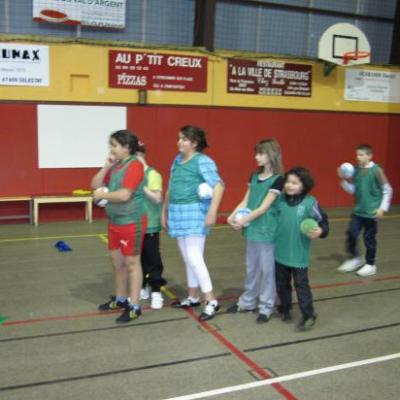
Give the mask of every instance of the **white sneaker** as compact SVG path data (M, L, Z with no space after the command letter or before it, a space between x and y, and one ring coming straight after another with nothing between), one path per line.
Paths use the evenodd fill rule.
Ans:
M357 271L356 274L362 277L364 277L368 276L375 275L377 271L376 265L365 264L362 268Z
M344 263L339 266L337 270L341 272L352 272L356 270L361 267L364 263L362 258L360 257L356 257L345 261Z
M164 301L161 293L159 292L152 292L151 297L151 305L150 305L152 309L161 309L163 306L163 301Z
M150 291L148 286L145 286L147 287L141 289L140 294L140 299L143 300L148 300L150 297Z

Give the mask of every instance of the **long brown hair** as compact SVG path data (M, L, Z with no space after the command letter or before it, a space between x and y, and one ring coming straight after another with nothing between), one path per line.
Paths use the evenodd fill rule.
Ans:
M284 171L283 166L280 146L276 139L272 138L268 138L270 139L265 139L258 142L255 147L255 153L262 153L267 154L270 162L272 172L275 174L280 174L282 175ZM260 167L259 170L260 173L264 171L264 167Z

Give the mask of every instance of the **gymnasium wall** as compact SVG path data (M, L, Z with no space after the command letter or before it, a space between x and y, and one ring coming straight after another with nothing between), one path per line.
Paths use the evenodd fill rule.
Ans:
M342 161L354 161L354 149L357 144L367 142L374 147L376 161L383 165L395 190L394 203L400 203L400 187L398 151L400 147L400 104L343 101L344 68L337 68L328 76L323 76L323 63L307 60L289 60L313 66L312 96L299 98L235 94L227 94L226 89L227 57L235 54L221 54L208 56L208 70L207 91L203 93L148 91L148 105L138 105L138 92L134 90L108 88L108 48L97 46L50 44L50 87L22 87L0 86L0 129L1 145L0 196L36 194L66 194L77 188L87 188L96 168L38 169L37 118L37 104L49 103L66 104L126 105L128 109L128 128L137 132L147 146L149 162L161 171L166 182L170 164L176 152L177 134L181 126L189 123L203 126L209 134L210 148L208 152L217 162L226 185L226 191L220 212L227 212L238 202L244 193L249 175L254 167L254 144L264 137L276 137L282 145L285 168L301 164L311 169L318 183L314 192L324 207L350 206L351 198L340 189L336 176L336 168ZM40 219L66 219L78 217L82 214L80 205L45 205ZM364 68L384 70L390 69L369 65ZM206 56L205 54L185 52L181 54ZM103 215L102 210L97 210L96 215Z

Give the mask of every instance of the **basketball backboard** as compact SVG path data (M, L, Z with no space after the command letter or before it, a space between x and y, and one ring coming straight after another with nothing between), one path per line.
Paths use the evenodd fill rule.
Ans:
M370 63L370 45L366 36L358 27L348 23L337 23L328 28L323 34L319 40L318 53L318 57L323 60L334 64L348 66L346 65L365 64Z

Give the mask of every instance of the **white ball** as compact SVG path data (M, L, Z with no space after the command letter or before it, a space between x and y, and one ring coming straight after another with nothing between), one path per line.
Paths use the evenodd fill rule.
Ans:
M339 168L340 170L340 172L343 178L350 178L354 175L355 169L353 165L351 163L345 162L346 163L342 163Z
M238 221L245 216L249 215L251 212L252 211L248 208L240 208L235 214L235 219ZM249 226L249 223L247 223L242 226L246 227Z
M100 207L105 207L107 205L108 201L109 200L103 199L101 199L96 201L95 200L95 204ZM104 192L109 192L109 189L106 187L101 187L97 189L96 190L95 192L102 190Z
M212 198L213 194L213 189L208 183L204 182L198 186L198 195L201 200L208 200Z

